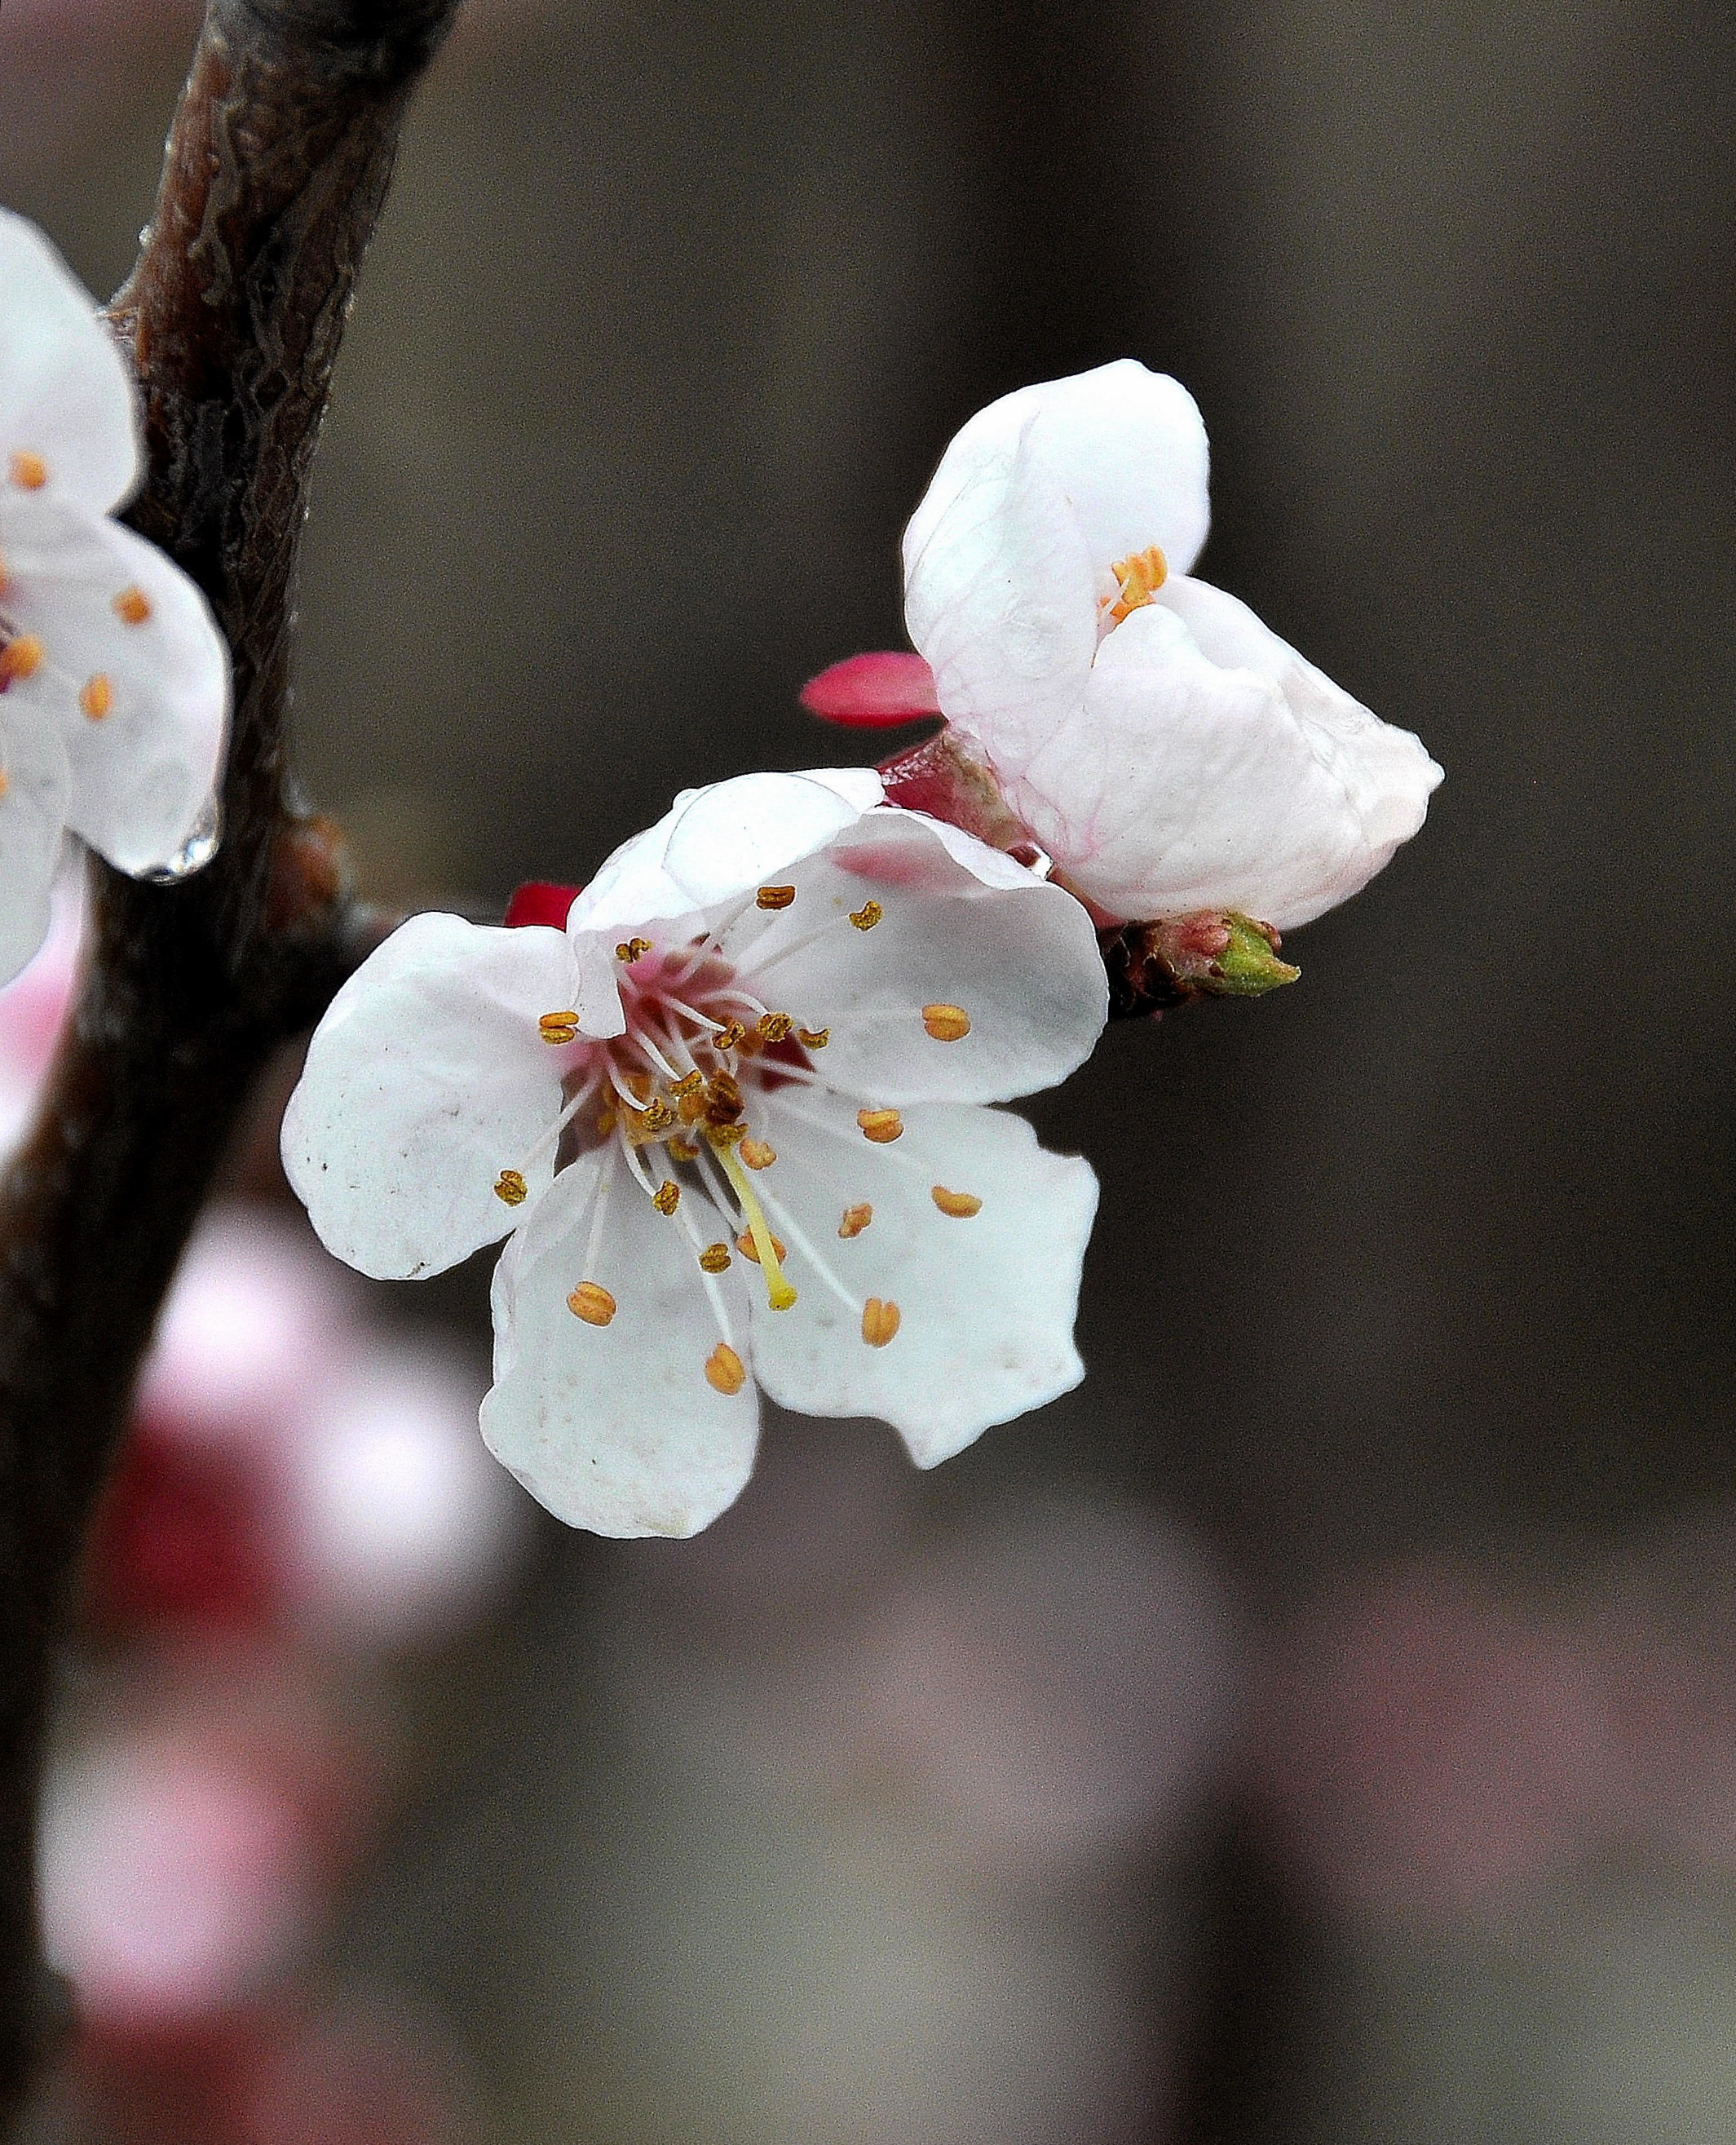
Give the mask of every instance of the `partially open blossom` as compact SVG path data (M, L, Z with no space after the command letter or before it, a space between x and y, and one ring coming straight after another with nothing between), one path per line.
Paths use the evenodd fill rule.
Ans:
M123 360L87 296L39 232L23 219L0 210L0 979L17 972L40 943L48 924L50 886L67 829L126 872L176 875L204 860L213 845L210 804L226 733L227 654L201 595L161 551L111 518L135 492L142 475L135 391Z
M1023 1121L981 1106L1054 1083L1087 1055L1106 1018L1106 986L1088 918L1069 897L958 829L882 805L879 779L862 771L745 777L683 795L663 822L616 851L556 930L545 923L495 929L433 913L403 926L342 989L316 1036L283 1128L286 1167L328 1247L368 1274L410 1278L440 1271L512 1232L495 1277L495 1384L482 1411L485 1441L538 1498L568 1520L611 1535L692 1534L734 1500L750 1470L758 1428L750 1375L778 1402L819 1415L880 1415L927 1466L1078 1381L1071 1326L1097 1188L1086 1163L1044 1153Z
M977 414L948 447L903 540L907 625L931 678L868 657L833 667L803 698L828 718L873 724L891 719L900 693L906 718L939 709L949 726L929 774L949 773L967 794L959 821L1012 846L983 817L972 784L987 776L1011 819L1107 918L1156 919L1204 911L1234 911L1286 928L1306 923L1360 888L1420 826L1440 772L1414 734L1385 725L1272 633L1237 599L1187 575L1208 528L1206 435L1193 400L1175 381L1124 360L1074 377L1022 389ZM932 799L894 786L892 796L928 809Z

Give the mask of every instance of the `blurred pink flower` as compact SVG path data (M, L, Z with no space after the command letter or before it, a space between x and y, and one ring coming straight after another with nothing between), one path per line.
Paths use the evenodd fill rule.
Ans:
M1589 1640L1541 1613L1500 1600L1472 1572L1445 1559L1420 1558L1353 1580L1318 1600L1276 1640L1261 1678L1249 1730L1255 1789L1288 1854L1326 1899L1352 1911L1455 1916L1504 1909L1577 1860L1619 1818L1623 1773L1602 1665Z

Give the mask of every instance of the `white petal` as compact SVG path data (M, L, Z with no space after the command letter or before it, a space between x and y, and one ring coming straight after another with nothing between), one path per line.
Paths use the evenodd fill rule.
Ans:
M377 1278L417 1278L446 1269L508 1232L517 1216L493 1191L503 1167L520 1170L533 1196L554 1177L552 1142L533 1161L530 1152L559 1115L562 1058L540 1039L539 1017L570 1005L575 968L565 935L548 927L482 928L447 914L415 916L386 942L340 990L311 1043L306 1068L285 1116L281 1147L286 1172L326 1247L351 1266Z
M1084 373L1017 390L977 414L951 442L906 535L907 565L922 555L934 529L969 490L1009 470L1022 442L1058 488L1097 569L1156 545L1163 550L1171 572L1186 573L1199 554L1209 525L1207 440L1197 405L1176 380L1123 359Z
M0 982L8 981L23 968L43 943L51 921L52 888L62 845L69 788L66 756L57 728L11 704L10 692L0 703L0 772L5 778L0 797Z
M20 453L40 456L49 473L46 492L102 515L132 496L140 473L136 394L130 372L115 341L97 316L96 304L40 231L17 215L0 209L0 484L8 484L12 457Z
M72 770L72 828L122 869L135 873L167 863L187 839L221 770L228 713L229 654L200 591L160 550L121 526L43 494L8 496L0 514L0 552L6 567L5 609L16 628L41 638L47 654L42 667L10 690L62 721ZM142 623L129 625L116 610L116 599L137 589L150 609ZM107 713L95 719L80 706L79 693L93 681L107 689Z
M562 1172L504 1253L495 1279L495 1383L481 1411L484 1440L536 1499L565 1522L611 1536L692 1535L734 1502L749 1476L758 1440L758 1400L751 1380L733 1396L713 1389L704 1367L719 1338L690 1239L677 1219L659 1214L610 1149L605 1159L589 1156ZM614 1296L616 1312L606 1326L585 1323L568 1307L567 1296L582 1280L594 1282ZM745 1364L749 1352L739 1284L723 1276L733 1306L734 1346ZM595 1261L588 1263L599 1182L612 1172Z
M569 915L570 933L622 933L654 922L686 920L710 908L739 899L808 855L882 800L883 785L872 769L749 774L681 794L664 819L614 851L579 895Z
M830 1040L813 1062L828 1085L878 1104L933 1100L982 1102L1018 1096L1057 1083L1088 1057L1107 1019L1107 985L1092 924L1078 901L966 834L919 815L883 807L788 873L798 891L789 908L744 920L758 932L744 951L724 941L750 989L809 1029L829 1028ZM959 1041L938 1042L926 1030L922 1009L935 1003L963 1009L971 1030ZM865 931L848 921L872 898L883 909L882 919Z
M778 1158L759 1182L800 1226L853 1296L897 1302L902 1322L889 1345L872 1348L862 1340L859 1311L845 1306L793 1246L788 1270L800 1294L792 1310L774 1313L757 1300L754 1310L754 1366L764 1391L783 1406L822 1416L877 1415L897 1427L919 1466L929 1466L961 1450L988 1427L1043 1404L1079 1383L1084 1371L1072 1340L1082 1262L1097 1202L1097 1179L1084 1161L1047 1153L1022 1118L984 1108L939 1103L908 1110L903 1138L886 1147L865 1142L848 1103L811 1093L785 1101L767 1119ZM982 1212L964 1219L942 1213L931 1196L934 1185L982 1197ZM873 1222L848 1241L836 1235L843 1207L861 1202L873 1205Z
M1009 801L1075 886L1106 909L1125 917L1155 918L1208 908L1236 908L1286 928L1304 923L1360 889L1420 824L1440 771L1414 735L1380 722L1261 624L1246 605L1203 583L1175 577L1153 604L1135 611L1102 643L1083 707L1008 785Z

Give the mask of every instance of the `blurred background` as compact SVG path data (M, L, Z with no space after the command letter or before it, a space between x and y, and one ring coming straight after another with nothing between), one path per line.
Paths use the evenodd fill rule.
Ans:
M597 1544L480 1486L447 1435L485 1374L485 1267L414 1290L366 1291L318 1265L272 1177L266 1111L214 1266L254 1301L188 1327L212 1347L302 1291L341 1289L367 1401L333 1428L331 1312L241 1357L321 1365L321 1395L242 1379L221 1435L185 1420L198 1355L167 1359L97 1553L49 1801L48 1914L82 2024L37 2119L54 2139L477 2145L1724 2145L1736 2129L1736 1555L1732 866L1736 16L1704 0L1238 0L1109 14L1065 5L475 0L413 114L342 364L307 543L298 690L303 770L351 829L374 894L495 912L520 878L579 878L687 782L858 756L795 709L801 681L838 655L901 644L896 538L950 432L998 392L1130 353L1187 381L1212 433L1216 529L1201 567L1447 767L1426 830L1359 900L1291 940L1300 988L1112 1033L1092 1068L1028 1114L1105 1179L1082 1313L1085 1387L925 1477L882 1426L776 1419L743 1502L697 1543ZM196 19L175 0L8 0L0 26L0 198L40 220L99 293L127 270ZM355 1509L329 1471L386 1437L376 1504L423 1514L411 1547L311 1550L309 1511ZM180 1562L137 1564L191 1510L206 1516Z

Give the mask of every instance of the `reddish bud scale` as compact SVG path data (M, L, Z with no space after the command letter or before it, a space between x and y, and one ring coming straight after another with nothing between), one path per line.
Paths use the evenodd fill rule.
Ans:
M530 925L545 925L559 929L565 928L571 905L583 889L579 887L542 882L527 882L518 887L509 902L504 920L506 926L515 928Z

